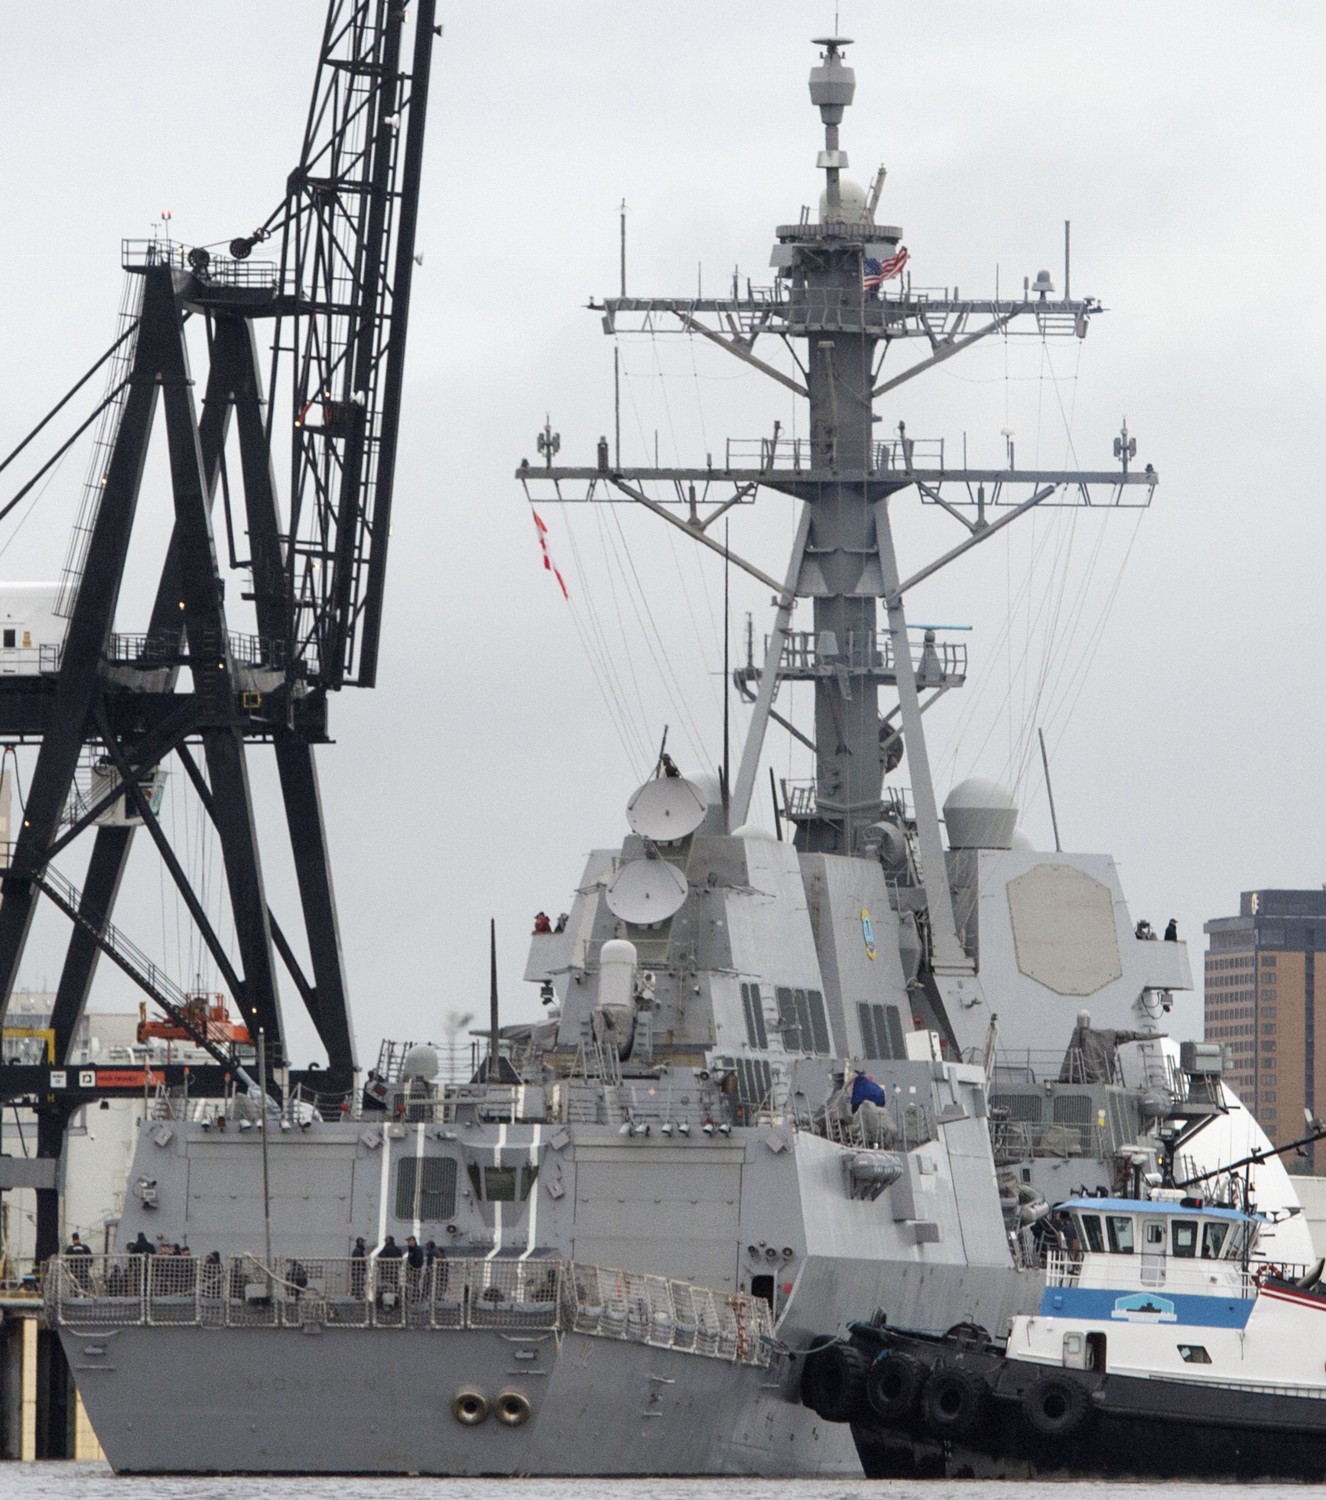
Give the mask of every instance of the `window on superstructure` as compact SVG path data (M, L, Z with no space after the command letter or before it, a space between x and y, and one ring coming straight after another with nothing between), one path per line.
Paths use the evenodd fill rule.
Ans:
M822 994L817 991L779 987L775 992L779 1011L779 1025L785 1047L788 1051L811 1052L826 1054L831 1050Z
M537 1167L526 1164L518 1166L481 1166L475 1163L469 1163L467 1169L476 1196L488 1202L524 1201L529 1195L537 1176Z
M1227 1237L1229 1228L1228 1224L1216 1221L1203 1224L1201 1258L1219 1259Z
M517 1188L517 1170L514 1166L508 1167L491 1167L484 1168L484 1195L487 1201L496 1202L515 1201Z
M1211 1357L1204 1346L1181 1344L1176 1347L1181 1357L1185 1362L1201 1364L1212 1364Z
M403 1157L397 1165L395 1204L395 1215L398 1220L443 1221L454 1217L456 1209L457 1163L453 1157Z
M898 1007L858 1002L857 1008L864 1057L882 1060L905 1058L905 1047Z
M759 984L742 982L741 990L748 1043L753 1048L766 1051L768 1044L760 988Z
M1196 1221L1175 1220L1172 1224L1172 1252L1176 1257L1195 1258L1197 1253L1199 1225Z
M1097 1253L1104 1253L1104 1240L1099 1216L1095 1214L1082 1214L1080 1218L1083 1234L1088 1250Z
M770 1108L772 1081L772 1073L770 1063L763 1059L739 1058L735 1060L737 1083L739 1123L749 1124L754 1122L760 1111Z
M1110 1253L1129 1254L1134 1253L1134 1229L1132 1217L1125 1215L1106 1215L1106 1226Z

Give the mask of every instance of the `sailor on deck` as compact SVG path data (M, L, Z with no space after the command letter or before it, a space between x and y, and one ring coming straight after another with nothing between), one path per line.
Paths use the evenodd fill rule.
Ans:
M888 1097L884 1089L863 1071L857 1071L851 1089L851 1110L860 1127L862 1138L867 1145L886 1148L892 1145L896 1137L896 1126L887 1111Z

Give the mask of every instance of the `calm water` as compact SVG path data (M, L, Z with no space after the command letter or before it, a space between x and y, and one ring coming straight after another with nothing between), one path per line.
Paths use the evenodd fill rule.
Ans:
M689 1480L562 1480L209 1478L205 1479L116 1479L104 1464L0 1464L0 1497L9 1500L137 1500L291 1500L434 1500L582 1500L586 1497L620 1500L825 1500L1007 1500L1100 1500L1115 1494L1131 1500L1229 1500L1231 1489L1221 1485L1082 1483L1004 1484L983 1482L789 1481L717 1479ZM1293 1497L1326 1497L1326 1486L1272 1486L1254 1487L1264 1496L1289 1492Z

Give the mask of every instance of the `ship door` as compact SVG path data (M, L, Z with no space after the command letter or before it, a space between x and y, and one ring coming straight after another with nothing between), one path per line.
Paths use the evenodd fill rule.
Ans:
M1142 1286L1159 1286L1165 1283L1166 1246L1166 1222L1162 1219L1144 1219L1142 1225L1142 1240L1140 1269Z

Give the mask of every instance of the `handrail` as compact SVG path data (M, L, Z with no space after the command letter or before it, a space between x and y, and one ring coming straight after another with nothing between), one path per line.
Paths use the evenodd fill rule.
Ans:
M115 1256L63 1254L48 1261L44 1304L51 1325L81 1332L121 1327L301 1328L313 1324L352 1328L511 1329L571 1332L648 1344L765 1368L771 1356L772 1312L765 1299L707 1288L670 1278L543 1257L524 1260L438 1256L419 1265L387 1257L283 1259L267 1266L253 1253L221 1258L127 1253Z

